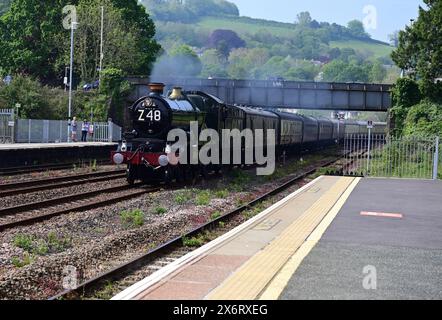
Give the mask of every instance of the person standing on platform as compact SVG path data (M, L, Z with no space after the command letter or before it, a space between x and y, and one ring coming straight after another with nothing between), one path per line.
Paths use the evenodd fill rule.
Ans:
M89 124L86 119L85 121L84 119L82 126L82 136L81 141L83 142L87 142L87 137L89 129Z
M71 123L71 134L72 142L77 142L77 126L78 126L76 117L73 117L73 119Z
M89 125L89 137L91 138L89 138L92 143L94 140L94 124L91 122Z

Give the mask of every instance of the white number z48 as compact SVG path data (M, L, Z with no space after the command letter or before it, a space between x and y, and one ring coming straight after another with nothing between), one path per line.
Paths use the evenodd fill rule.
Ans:
M140 115L138 120L142 122L149 121L161 122L161 111L159 110L138 110L138 111Z

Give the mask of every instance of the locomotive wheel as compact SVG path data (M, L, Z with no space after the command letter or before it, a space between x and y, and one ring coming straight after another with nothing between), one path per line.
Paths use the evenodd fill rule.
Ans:
M207 179L209 174L207 166L203 165L201 165L200 169L200 173L203 179L205 180Z
M135 182L135 171L133 167L129 165L127 171L127 181L129 185L133 185Z
M173 175L172 170L173 169L169 168L165 170L164 178L164 182L166 186L170 186L171 185L173 180Z

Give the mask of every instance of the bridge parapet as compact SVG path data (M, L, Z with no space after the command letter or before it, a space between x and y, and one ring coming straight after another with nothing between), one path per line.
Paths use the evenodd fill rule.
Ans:
M260 107L298 109L337 110L346 111L371 111L386 112L391 106L391 85L377 84L348 83L308 82L286 81L229 80L225 79L170 78L155 78L151 81L165 83L167 91L176 86L180 86L187 90L200 90L215 95L227 103ZM151 79L132 77L126 79L136 87L129 100L134 101L138 98L149 93L148 84Z

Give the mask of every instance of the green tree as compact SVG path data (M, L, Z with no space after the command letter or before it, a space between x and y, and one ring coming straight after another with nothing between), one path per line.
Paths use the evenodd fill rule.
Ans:
M334 60L323 67L324 80L334 82L369 82L371 65L369 64L365 64L361 65L353 63L347 63L341 60Z
M369 38L369 36L366 32L364 26L362 22L358 20L353 20L349 22L348 23L347 27L349 30L350 34L354 36L354 37L365 38Z
M77 1L59 0L13 0L10 10L0 18L0 69L7 73L26 74L36 77L44 83L49 84L60 84L64 73L64 67L69 63L69 47L70 31L63 28L63 15L62 10L66 4L78 5L80 18L80 30L79 28L80 43L76 42L80 54L86 55L85 61L78 71L87 78L92 78L93 61L97 61L97 42L100 14L97 9L101 2L96 0L91 3L84 0ZM136 0L104 0L104 4L114 13L111 18L120 17L110 30L106 30L107 40L107 66L113 66L120 67L124 72L131 73L148 74L152 64L160 48L153 38L155 31L154 25L145 11L143 6L139 5Z
M437 104L427 100L410 108L405 123L405 134L408 135L426 136L433 137L437 135L442 137L442 105Z
M370 71L370 79L372 82L376 82L379 83L383 82L386 76L387 76L387 72L385 68L383 66L381 62L377 61L373 64L373 65Z
M11 0L0 0L0 16L8 10L10 6Z
M442 1L436 0L423 0L428 8L427 10L421 7L419 9L419 16L416 22L399 33L399 46L392 54L393 61L402 69L413 73L422 80L422 88L425 94L436 100L441 99L442 91L438 90L434 90L434 80L442 75L442 27Z
M139 38L143 38L143 31L133 23L128 23L125 20L125 14L113 4L114 0L80 0L77 10L78 14L78 19L80 23L75 35L76 39L75 57L78 70L82 80L88 82L98 79L99 68L100 64L100 50L101 6L104 6L103 63L103 68L116 68L122 70L124 74L150 74L150 66L145 62L153 60L154 56L151 51L144 51L140 50ZM153 52L157 52L158 48L156 44L152 42L150 44ZM145 58L147 54L150 58Z
M21 118L36 119L46 119L51 117L52 115L51 109L47 102L48 88L43 86L36 80L26 76L19 75L13 77L13 80L10 85L0 87L0 101L3 101L4 105L0 107L1 108L12 108L17 103L21 104L20 114Z
M310 25L312 22L312 18L309 12L300 12L297 16L297 23L302 26L310 26Z
M223 78L228 76L226 69L226 60L223 55L214 49L210 49L205 51L201 58L201 60L203 67L201 74L202 77L214 77Z
M48 1L34 0L14 0L11 4L10 10L0 18L0 60L0 66L6 73L12 73L33 75L46 83L55 83L54 79L60 78L64 70L58 69L57 64L59 58L61 54L61 49L59 45L61 39L69 33L62 28L62 8L69 3L67 0Z
M393 107L390 111L391 123L391 133L395 136L402 136L404 132L405 121L407 117L409 111L412 106L418 104L421 100L421 94L417 82L407 78L403 78L398 80L393 89L392 95L392 99Z

